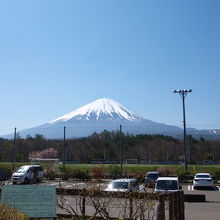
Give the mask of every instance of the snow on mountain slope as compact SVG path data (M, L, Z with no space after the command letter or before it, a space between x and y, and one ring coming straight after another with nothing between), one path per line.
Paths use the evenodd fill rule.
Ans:
M111 99L106 98L102 98L75 110L67 114L42 125L20 131L19 132L20 137L24 138L28 135L35 137L35 134L41 134L45 137L51 139L59 139L63 138L64 131L64 127L66 127L66 138L85 137L94 133L100 133L104 130L110 130L108 131L118 130L120 124L124 133L134 134L161 134L176 137L181 139L183 136L183 129L176 126L168 125L161 123L155 122L144 118L137 114L115 101ZM187 128L187 133L198 139L202 136L206 139L220 139L220 130L199 130L192 128ZM4 138L13 138L13 134L9 134L4 136Z
M48 123L51 124L62 122L66 122L70 120L88 120L95 121L101 120L128 121L139 121L143 120L143 118L137 114L130 110L125 107L119 103L111 99L107 98L103 98L95 101L91 103L77 109L65 115L53 120Z

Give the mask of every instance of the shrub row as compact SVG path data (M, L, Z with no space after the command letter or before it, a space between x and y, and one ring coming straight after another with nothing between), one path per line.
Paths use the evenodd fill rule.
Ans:
M56 164L42 164L44 168L45 176L48 179L53 179L58 178L67 179L72 178L76 180L88 180L94 178L100 180L104 178L108 178L115 179L121 176L121 170L119 165L111 164L113 165L87 165L89 166L82 165L82 167L78 165L77 166L73 165L67 165L63 171L63 167ZM145 173L149 171L159 171L162 176L178 176L181 182L186 182L191 181L193 177L196 172L208 172L215 177L215 181L220 180L220 171L219 167L215 166L201 166L189 165L189 171L185 173L183 165L166 167L167 166L135 165L123 165L123 169L122 176L125 177L132 177L136 178L141 182L145 181L144 180ZM12 172L12 167L11 163L1 163L0 168L6 172L11 176ZM16 164L16 167L18 167L23 164Z
M27 220L29 219L28 216L18 211L17 209L9 207L5 205L1 205L0 203L0 220Z

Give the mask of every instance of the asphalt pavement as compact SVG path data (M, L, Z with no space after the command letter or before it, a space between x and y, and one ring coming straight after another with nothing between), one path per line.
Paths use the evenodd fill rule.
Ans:
M192 194L196 195L200 194L205 195L206 199L206 202L185 202L185 219L188 220L220 220L220 185L212 189L213 188L194 189L192 185L193 184L184 184L183 186L184 194ZM57 187L61 186L65 188L81 188L96 187L101 189L102 190L106 188L108 183L103 183L99 184L95 183L97 182L91 183L73 182L63 181L58 182L48 182L44 183L47 184L56 185ZM140 187L141 191L145 191L152 192L154 188L145 188L144 185L140 185Z
M184 194L200 194L205 195L206 199L206 202L185 202L185 219L188 220L220 220L220 185L218 185L213 189L204 189L198 190L193 188L192 184L184 184L183 186ZM55 185L58 189L58 187L67 188L75 188L79 189L86 188L95 188L103 190L107 187L108 180L107 182L98 184L97 182L86 182L68 181L56 180L48 181L50 180L46 180L39 184L46 185ZM151 192L154 190L151 188L145 188L144 185L140 185L141 192L142 191L146 191Z

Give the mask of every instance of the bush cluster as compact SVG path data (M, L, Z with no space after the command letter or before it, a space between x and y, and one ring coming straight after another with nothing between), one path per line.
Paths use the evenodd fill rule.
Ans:
M5 205L1 205L0 203L0 220L27 220L29 219L28 216L18 211L17 209L9 207Z
M61 166L60 169L60 177L64 180L68 180L70 178L81 181L85 181L90 179L89 171L84 169L75 170L70 168L65 168L64 170Z

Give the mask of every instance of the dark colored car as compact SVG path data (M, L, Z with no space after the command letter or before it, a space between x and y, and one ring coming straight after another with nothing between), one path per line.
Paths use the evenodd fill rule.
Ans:
M160 173L155 171L156 172L147 172L145 178L145 184L147 184L149 186L154 186L157 180L160 175Z
M9 179L10 175L4 170L0 168L0 181L4 181Z

